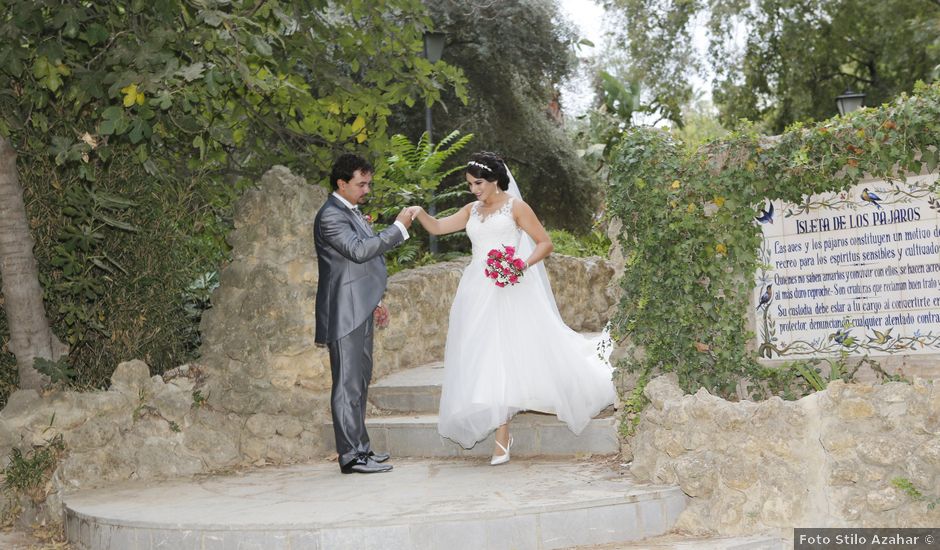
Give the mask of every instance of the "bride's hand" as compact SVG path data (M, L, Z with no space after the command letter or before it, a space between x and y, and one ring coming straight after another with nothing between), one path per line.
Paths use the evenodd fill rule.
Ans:
M408 209L412 219L413 220L418 216L425 210L420 206L414 205L416 206L412 206L408 207Z

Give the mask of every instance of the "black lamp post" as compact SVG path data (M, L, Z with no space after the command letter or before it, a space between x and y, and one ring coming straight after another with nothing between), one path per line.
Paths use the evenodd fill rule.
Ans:
M432 64L438 62L441 58L443 53L445 42L445 34L438 32L424 32L424 56ZM427 105L425 110L426 120L426 131L428 135L429 144L433 145L432 130L432 113L431 106ZM429 240L429 249L432 254L438 253L438 243L436 235L430 235ZM436 214L436 204L429 204L429 212L432 216Z
M852 91L851 89L847 89L842 95L837 96L836 101L840 115L844 115L854 111L862 107L864 103L865 94Z

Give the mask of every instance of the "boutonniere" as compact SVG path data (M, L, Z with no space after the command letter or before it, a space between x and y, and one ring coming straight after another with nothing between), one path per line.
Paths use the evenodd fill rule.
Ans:
M370 225L374 224L373 223L373 218L371 214L364 214L364 218L366 222Z

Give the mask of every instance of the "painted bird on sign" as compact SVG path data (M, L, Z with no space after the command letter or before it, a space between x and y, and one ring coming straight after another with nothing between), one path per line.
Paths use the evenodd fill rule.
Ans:
M852 347L855 343L855 338L850 336L850 331L843 332L842 329L838 329L835 333L829 335L829 338L833 340L837 343L845 347Z
M755 218L760 224L773 223L774 207L772 201L768 201L768 208L760 210L760 215L755 217Z
M888 328L886 332L882 332L874 329L872 329L876 337L869 339L872 343L880 345L884 345L891 337L891 332L894 328Z
M762 306L766 306L770 303L772 296L772 284L768 284L763 294L759 297L759 302L756 309L760 309Z
M864 188L860 198L864 201L874 204L878 209L882 208L878 201L882 200L876 193L868 191L868 188Z

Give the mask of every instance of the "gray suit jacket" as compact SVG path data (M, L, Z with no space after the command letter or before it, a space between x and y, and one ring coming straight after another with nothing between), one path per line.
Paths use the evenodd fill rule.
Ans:
M316 324L315 343L325 343L332 342L350 333L369 318L385 292L387 280L387 271L383 254L403 242L404 236L396 225L391 225L377 235L353 212L331 194L316 216L314 227L315 246L318 259L319 274L316 304Z

